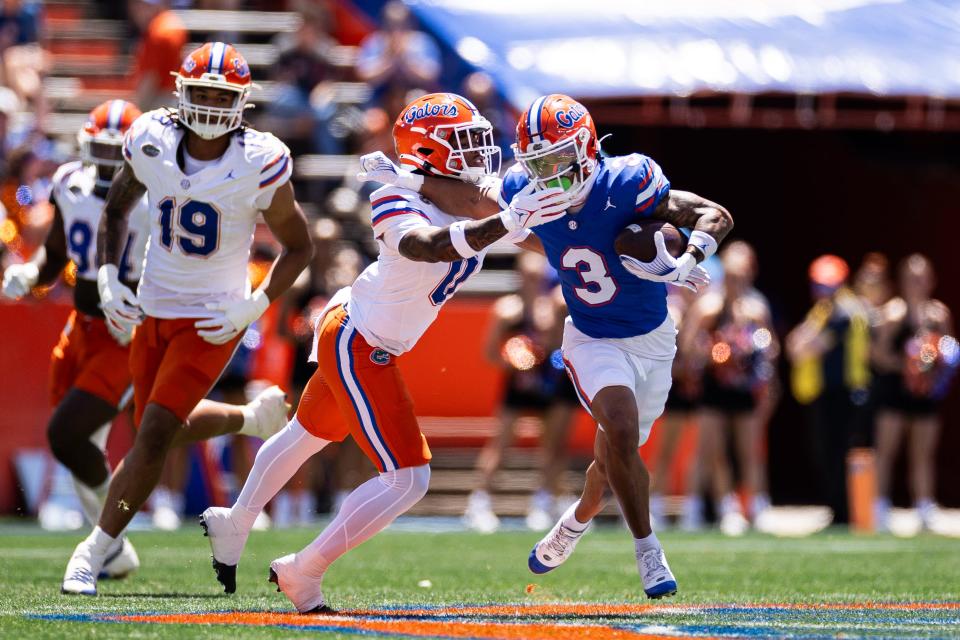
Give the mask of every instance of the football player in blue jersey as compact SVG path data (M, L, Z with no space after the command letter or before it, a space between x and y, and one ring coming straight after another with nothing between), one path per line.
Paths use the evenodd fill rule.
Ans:
M360 179L410 187L445 209L480 218L503 208L503 203L528 192L563 189L571 202L566 215L532 228L550 262L558 271L569 310L562 347L564 362L584 407L598 423L594 460L588 469L582 496L532 550L528 563L534 573L547 573L568 559L591 521L604 507L606 487L610 488L635 539L637 565L647 597L658 598L676 593L677 584L649 520L649 474L638 452L663 409L671 383L671 365L676 349L676 330L666 308L666 283L697 289L710 281L699 263L713 254L734 223L726 208L687 191L674 190L656 162L641 154L602 158L593 119L583 106L565 95L551 94L537 98L519 120L514 151L518 162L499 184L444 181L397 169L380 152L363 157ZM616 253L614 242L625 227L646 217L662 220L691 230L686 250L678 259L668 252L662 232L655 233L656 257L648 263Z

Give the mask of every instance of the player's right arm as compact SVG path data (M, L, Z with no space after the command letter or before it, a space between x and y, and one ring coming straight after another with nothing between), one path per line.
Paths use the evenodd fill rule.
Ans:
M137 178L133 169L126 161L115 175L106 197L98 235L98 264L119 266L127 230L127 220L133 209L141 199L146 191L146 187Z
M116 333L125 335L129 334L131 326L139 325L144 317L136 295L120 281L118 269L127 232L127 220L133 209L144 195L146 188L137 178L130 164L126 161L115 175L107 195L98 233L98 262L101 266L98 271L97 282L101 308L107 322Z

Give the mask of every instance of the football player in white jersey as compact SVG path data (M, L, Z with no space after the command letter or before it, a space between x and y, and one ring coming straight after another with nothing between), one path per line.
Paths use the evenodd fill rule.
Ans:
M55 457L71 471L85 517L92 526L97 524L108 486L109 470L104 451L111 421L129 400L131 388L129 348L133 328L107 321L100 309L97 285L97 235L105 197L117 168L122 165L121 138L141 112L134 104L121 100L110 100L93 109L78 135L81 160L63 164L54 175L51 199L55 216L44 246L26 264L9 266L4 275L3 294L16 300L27 294L33 286L53 284L70 260L76 266L75 307L51 356L50 391L54 412L47 429L49 442ZM191 422L237 420L243 413L256 410L271 434L283 418L283 392L274 386L245 408L206 401L191 414ZM118 272L122 281L135 288L140 274L149 233L146 198L141 199L132 210ZM101 573L108 577L121 577L139 567L138 557L130 542L121 536L110 551Z
M319 368L305 388L295 418L261 448L239 498L232 508L209 508L201 517L212 547L217 578L229 593L235 590L236 567L253 522L264 506L306 460L330 443L351 435L381 473L348 495L336 517L315 541L299 552L271 562L270 578L302 614L329 612L320 584L329 564L380 531L422 498L428 488L430 450L419 428L412 403L395 360L412 348L460 286L481 268L487 249L500 240L529 246L528 229L563 214L568 200L560 189L518 195L506 210L479 221L465 219L441 210L409 188L384 187L372 194L372 228L380 249L379 257L349 287L336 292L317 323L313 354ZM406 107L394 124L394 140L401 163L418 173L471 181L496 176L500 151L492 142L492 126L469 101L453 93L426 94Z
M103 313L120 327L137 325L130 356L137 434L132 448L110 481L106 505L93 532L77 546L66 568L62 592L96 595L96 579L108 551L156 485L169 447L231 432L248 433L255 421L197 421L187 418L212 387L230 359L246 327L261 315L273 300L286 290L308 263L314 253L306 221L288 182L293 168L288 149L276 137L247 128L241 121L252 84L246 61L232 46L218 42L205 44L186 57L177 75L178 110L155 110L138 117L123 138L123 164L113 182L105 202L99 246L98 288ZM146 192L151 233L137 296L119 279L119 268L129 214ZM256 220L260 214L284 248L261 287L251 293L246 268Z

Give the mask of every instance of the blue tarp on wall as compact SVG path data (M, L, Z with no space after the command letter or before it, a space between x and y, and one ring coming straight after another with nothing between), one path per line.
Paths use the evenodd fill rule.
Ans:
M449 44L466 62L492 73L508 99L520 108L542 93L557 92L592 98L652 95L683 95L704 91L757 93L764 92L817 93L846 92L879 95L925 95L960 98L960 3L927 0L599 0L414 0L409 3L424 27Z

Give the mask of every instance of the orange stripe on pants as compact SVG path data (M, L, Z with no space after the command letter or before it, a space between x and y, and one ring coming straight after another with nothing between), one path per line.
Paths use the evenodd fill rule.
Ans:
M393 356L381 349L371 346L353 327L342 304L328 311L322 319L317 332L318 368L307 385L297 410L297 418L308 432L325 440L340 441L350 434L381 472L401 468L426 464L431 458L430 450L417 422L413 404Z

